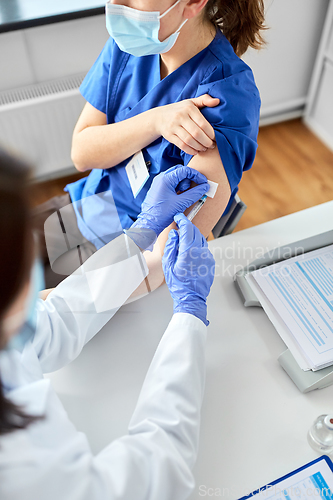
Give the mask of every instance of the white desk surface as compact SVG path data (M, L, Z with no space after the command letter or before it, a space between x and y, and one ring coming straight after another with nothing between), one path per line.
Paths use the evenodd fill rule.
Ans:
M227 499L236 499L306 463L318 456L309 446L306 438L307 430L318 415L333 412L333 386L302 395L277 362L277 356L286 349L284 344L261 308L244 308L231 277L236 271L270 249L332 229L333 225L333 201L209 242L216 261L216 276L208 301L208 316L211 323L208 329L206 390L203 404L200 449L195 471L196 487L191 499L220 495ZM123 308L85 348L77 360L67 367L51 375L52 382L77 429L86 432L93 451L97 452L114 439L127 433L127 427L148 367L158 343L172 315L172 302L166 285L152 294Z

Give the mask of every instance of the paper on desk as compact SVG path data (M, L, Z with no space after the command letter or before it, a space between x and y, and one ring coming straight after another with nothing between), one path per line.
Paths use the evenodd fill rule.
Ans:
M253 497L268 500L312 500L316 499L321 500L332 500L333 496L333 476L330 468L325 460L320 460L318 462L303 468L297 472L279 481L273 481L274 484L270 484L265 488L261 488Z
M251 273L245 276L245 277L251 288L260 302L265 312L275 328L295 359L298 364L300 368L306 371L310 370L311 363L300 353L299 348L286 324L281 318L274 307L267 298L253 277Z
M302 368L309 367L314 370L333 364L333 244L326 247L286 260L251 273L253 278L260 287L262 304L268 315L281 336L288 346ZM248 281L251 287L251 277ZM280 327L284 323L286 328ZM294 355L298 350L298 356ZM301 355L303 362L299 359Z

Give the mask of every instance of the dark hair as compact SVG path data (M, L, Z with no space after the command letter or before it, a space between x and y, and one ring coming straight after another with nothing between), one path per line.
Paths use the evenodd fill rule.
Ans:
M17 296L22 286L28 278L31 266L33 248L30 224L30 212L27 186L31 171L25 163L0 149L0 232L2 244L1 248L0 271L0 349L4 343L1 321L4 315ZM0 435L23 428L36 419L25 414L20 407L15 405L5 397L1 381L1 372L0 375Z
M232 46L236 54L240 56L245 53L249 46L258 50L265 42L260 31L266 29L264 22L264 0L208 0L206 7L206 14L208 18L217 28L221 30Z

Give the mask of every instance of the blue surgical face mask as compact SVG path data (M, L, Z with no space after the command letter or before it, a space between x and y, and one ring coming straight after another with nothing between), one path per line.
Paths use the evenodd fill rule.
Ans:
M15 349L22 352L25 345L35 334L37 317L36 305L38 297L38 293L45 288L43 267L40 261L36 260L32 268L29 292L26 301L26 305L25 310L21 313L17 314L21 317L17 319L23 318L23 323L18 332L13 336L10 339L6 346L6 350ZM5 321L15 321L15 317L10 317Z
M160 26L160 19L170 12L182 0L177 0L176 3L161 15L160 12L156 12L140 11L126 6L108 3L106 5L106 26L110 35L122 51L138 57L168 52L174 45L178 37L180 30L188 19L184 21L175 33L171 34L167 39L161 42L158 37Z

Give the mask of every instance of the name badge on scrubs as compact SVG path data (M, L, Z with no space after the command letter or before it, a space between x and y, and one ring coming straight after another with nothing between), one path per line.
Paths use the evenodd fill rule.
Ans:
M149 173L144 159L142 151L140 151L134 155L125 168L130 184L133 193L134 199L139 194L149 177Z

